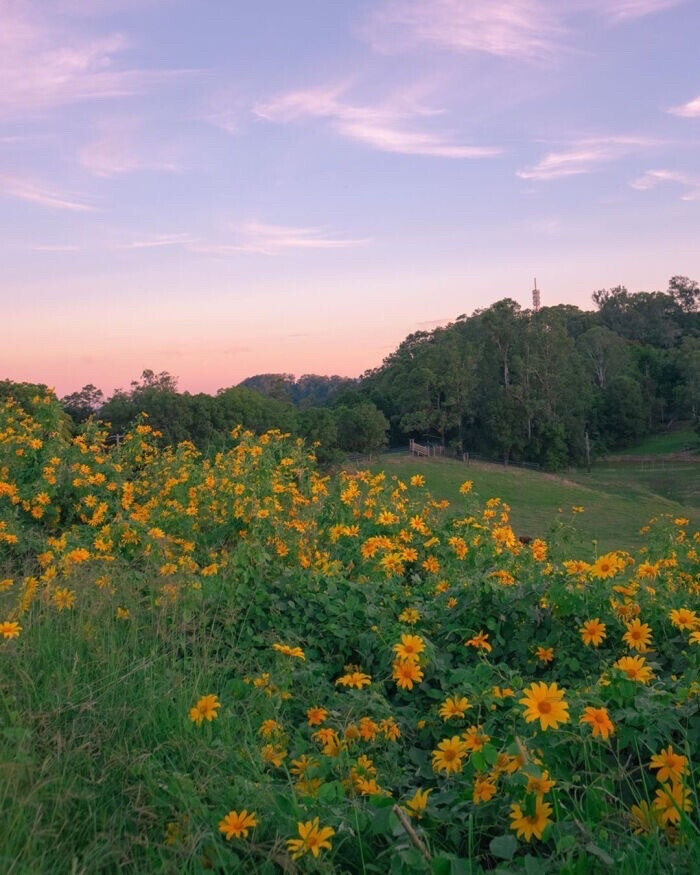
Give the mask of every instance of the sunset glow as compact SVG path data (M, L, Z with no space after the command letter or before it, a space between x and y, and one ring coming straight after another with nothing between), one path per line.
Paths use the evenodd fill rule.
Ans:
M694 59L700 19L699 5L684 0L381 0L339 4L313 0L193 4L184 0L0 0L0 193L3 337L0 378L46 383L62 395L91 382L109 394L148 368L178 375L180 389L212 392L260 372L359 374L378 365L408 333L431 328L509 296L528 308L535 275L544 304L569 303L591 310L591 292L620 284L632 291L665 289L675 273L700 279L700 79Z

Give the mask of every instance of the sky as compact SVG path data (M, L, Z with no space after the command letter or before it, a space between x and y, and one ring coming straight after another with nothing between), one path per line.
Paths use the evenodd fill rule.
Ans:
M0 348L0 378L46 383L63 396L91 382L109 395L148 369L178 376L180 390L214 392L260 372L357 375L380 364L408 334L441 325L509 296L527 309L535 276L545 305L570 304L593 310L592 291L624 284L631 292L665 290L673 274L700 280L700 69L698 61L699 0L174 0L0 0L0 311L4 328Z

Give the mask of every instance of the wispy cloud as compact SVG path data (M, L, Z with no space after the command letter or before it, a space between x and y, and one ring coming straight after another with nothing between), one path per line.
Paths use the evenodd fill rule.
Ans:
M176 246L188 246L197 244L197 238L185 233L165 233L147 236L143 236L124 243L116 244L114 248L125 249L149 249Z
M584 138L566 145L562 150L550 152L534 166L517 171L518 177L528 180L545 181L594 172L601 165L618 160L629 154L658 144L659 142L646 138L627 136L609 136Z
M130 47L128 39L121 33L88 37L81 33L66 32L63 26L52 22L49 14L51 10L28 3L16 3L11 0L0 0L0 83L0 118L22 118L37 112L80 101L121 97L143 93L153 86L192 71L178 70L118 69L117 58Z
M135 171L150 170L173 172L180 170L173 147L153 142L153 137L145 133L135 119L116 118L101 122L100 133L96 140L84 146L79 153L79 160L83 167L95 175L107 177Z
M536 62L550 60L571 45L570 39L577 15L592 14L613 24L657 13L683 3L687 0L555 0L435 0L385 0L373 8L361 28L361 33L377 51L394 52L426 45L431 45L462 53L472 52Z
M491 146L477 146L456 142L445 133L416 129L415 123L418 118L440 115L441 111L426 107L400 96L385 104L365 105L350 103L341 99L346 86L337 86L295 91L255 106L253 112L261 119L284 123L307 118L325 119L336 133L382 151L411 155L458 159L491 157L502 153L503 148Z
M700 95L686 103L668 110L671 114L686 118L700 118Z
M93 211L95 207L71 195L64 193L28 178L8 175L0 175L0 196L13 198L35 203L41 206L56 209L80 212L88 212Z
M622 22L626 20L643 17L656 14L687 2L687 0L577 0L573 0L575 4L587 9L598 12L606 18L614 22Z
M672 183L682 185L686 190L681 196L681 200L689 201L700 200L700 176L689 174L679 171L663 169L659 170L649 170L629 184L634 188L643 192L664 183Z
M188 244L187 248L194 252L216 255L229 255L239 253L274 255L284 251L297 249L304 250L316 250L345 249L365 245L370 242L368 238L354 239L331 236L321 228L293 227L267 224L256 221L250 221L234 229L234 240L229 243L213 243L197 242Z
M365 33L374 48L381 51L396 51L424 44L434 45L460 52L480 52L502 57L537 58L551 54L559 44L564 32L555 10L557 4L549 4L535 0L491 0L487 4L481 0L387 0L371 13L366 24Z

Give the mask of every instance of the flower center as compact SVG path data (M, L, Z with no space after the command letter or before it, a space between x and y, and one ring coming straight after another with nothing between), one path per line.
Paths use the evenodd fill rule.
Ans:
M550 702L545 700L539 703L538 707L540 714L549 714L552 710L552 706Z

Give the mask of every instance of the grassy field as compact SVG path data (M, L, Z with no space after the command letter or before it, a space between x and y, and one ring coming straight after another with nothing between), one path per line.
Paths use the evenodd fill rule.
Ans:
M364 471L325 476L300 442L279 433L239 433L231 450L208 460L187 445L161 451L150 426L140 423L115 447L89 425L73 440L62 434L58 404L38 398L28 410L0 404L0 871L4 875L115 875L232 873L371 873L375 875L555 875L667 875L700 872L698 793L700 617L696 614L698 545L684 524L662 520L648 532L637 555L604 554L588 564L595 550L630 548L638 524L662 511L689 517L688 508L649 492L646 485L568 479L511 468L387 457L377 463L403 482ZM514 534L547 535L554 519L561 534L522 546ZM499 494L515 508L515 534L501 503L484 501ZM481 497L458 492L465 479L473 480ZM585 534L560 545L575 524ZM451 516L434 498L451 498Z
M568 473L564 476L486 463L465 464L451 460L434 458L426 459L388 454L381 457L373 467L406 479L416 473L424 474L429 488L437 498L445 498L458 507L464 503L459 493L459 485L468 479L473 481L475 492L483 499L498 496L511 505L513 525L516 534L548 538L555 530L559 539L566 539L570 549L582 558L616 548L635 549L644 542L640 530L650 519L663 513L689 518L696 528L700 523L700 463L659 463L655 466L625 463L598 464L590 474L584 472ZM583 513L573 513L572 507L584 507Z
M618 455L652 455L684 452L689 449L696 452L700 451L700 437L691 427L683 427L666 433L649 436L638 444L620 451Z

